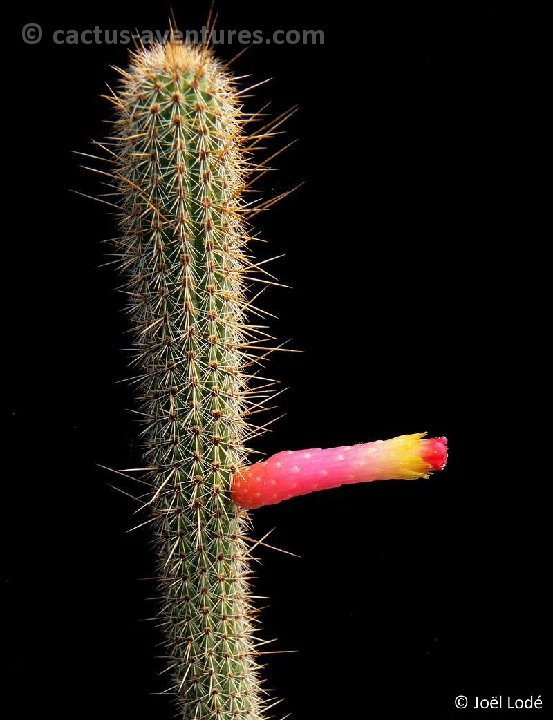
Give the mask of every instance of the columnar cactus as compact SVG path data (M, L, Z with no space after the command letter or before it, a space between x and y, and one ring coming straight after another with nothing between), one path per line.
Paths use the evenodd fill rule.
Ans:
M249 405L258 406L267 389L251 387L256 361L254 350L265 336L262 328L247 323L246 313L251 307L245 280L256 267L248 252L248 206L243 195L251 166L239 97L232 78L207 49L172 42L135 53L113 99L117 114L110 152L113 179L120 198L120 235L118 246L127 279L128 307L133 323L136 375L145 423L144 452L151 491L146 503L157 531L161 609L171 680L167 689L178 697L181 717L188 720L259 720L267 704L256 670L252 607L248 596L248 549L245 541L248 518L245 510L343 483L424 476L446 464L445 439L423 440L422 435L404 436L391 441L343 448L285 453L248 468L244 444L249 431L247 420Z
M163 625L167 642L172 690L180 700L182 717L206 720L260 719L263 703L255 666L251 607L248 598L248 554L244 539L247 517L230 499L231 477L245 461L244 445L248 397L246 381L251 355L248 348L257 331L245 323L245 276L253 267L247 253L246 203L243 198L248 163L239 98L232 79L206 48L172 43L136 53L114 99L117 111L114 163L121 201L119 246L128 280L129 311L133 319L141 400L147 424L144 435L152 492L148 503L155 514L159 549Z

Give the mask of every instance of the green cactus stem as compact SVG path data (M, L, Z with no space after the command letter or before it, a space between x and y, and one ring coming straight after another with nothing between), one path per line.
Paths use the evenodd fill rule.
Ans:
M146 420L144 453L152 492L146 504L153 510L159 550L161 617L167 648L170 691L178 697L180 717L198 720L255 720L262 717L266 701L260 688L253 631L254 621L248 590L247 514L230 499L231 477L245 462L248 403L260 401L246 384L252 363L252 349L260 331L246 323L246 277L254 265L248 254L247 206L243 196L251 167L243 127L246 121L233 79L206 48L172 43L136 52L114 98L117 134L112 143L116 185L121 198L119 250L128 283L129 312L132 317L140 400Z

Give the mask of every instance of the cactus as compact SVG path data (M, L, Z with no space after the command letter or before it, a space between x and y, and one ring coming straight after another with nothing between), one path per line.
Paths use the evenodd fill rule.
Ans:
M129 312L133 319L140 397L146 419L145 453L152 493L146 504L152 509L157 532L162 603L161 620L167 644L168 664L172 679L168 690L178 697L182 718L228 720L261 718L264 703L255 663L252 610L248 596L248 552L245 538L247 515L234 504L229 493L233 474L245 461L246 416L249 401L246 379L251 359L250 346L259 331L246 324L245 276L253 267L247 253L247 209L243 196L249 164L242 127L246 119L240 110L239 95L231 78L208 50L171 42L134 53L128 71L123 71L119 90L112 98L117 111L113 174L121 197L119 250L128 282Z
M111 98L117 110L116 133L107 149L114 169L107 173L120 198L118 254L127 277L128 310L133 322L135 359L140 372L135 379L145 421L144 446L149 494L142 508L151 510L159 551L160 621L164 632L171 680L167 689L177 697L181 718L193 720L259 720L269 705L258 676L254 633L254 614L248 591L247 509L344 483L423 476L446 465L446 439L423 440L421 434L347 448L281 453L264 462L245 466L249 408L262 406L268 388L254 385L257 346L267 338L262 328L247 323L246 313L253 309L247 293L246 278L256 267L248 251L248 206L243 195L252 169L248 148L270 132L271 127L248 139L242 130L249 119L241 110L239 94L232 78L205 46L197 48L171 41L133 54L128 71L123 71L119 89Z

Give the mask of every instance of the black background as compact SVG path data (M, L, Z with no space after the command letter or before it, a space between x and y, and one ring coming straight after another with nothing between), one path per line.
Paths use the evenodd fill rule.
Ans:
M546 407L546 230L539 226L543 102L550 88L542 79L541 34L544 19L518 7L409 4L363 14L349 1L326 10L317 5L218 2L219 29L323 29L325 45L252 46L235 64L237 73L271 79L246 106L252 111L269 100L274 115L297 103L301 107L274 145L298 138L260 189L267 198L302 182L302 188L258 219L256 226L269 242L260 253L285 256L271 268L291 289L270 289L262 304L280 317L272 331L303 353L274 355L268 368L289 389L277 402L284 416L256 446L263 451L346 444L422 430L450 437L448 470L428 481L383 483L335 490L254 512L255 538L276 527L268 542L301 555L300 560L261 547L256 592L271 599L263 613L263 638L279 638L269 649L298 651L266 656L268 684L295 720L420 717L431 720L472 716L454 710L455 695L544 695L546 634L545 489L551 476L547 438L540 438L540 412ZM114 478L97 464L122 468L137 462L131 388L119 381L127 375L122 297L114 291L119 279L112 267L101 268L114 224L108 208L69 192L100 193L98 181L81 170L75 151L89 151L88 140L106 135L111 110L100 95L116 77L109 65L125 65L128 48L103 45L55 46L50 37L56 28L165 29L169 8L160 3L153 11L128 3L74 7L25 3L15 21L3 74L3 152L7 186L3 217L4 353L10 368L3 381L9 431L3 457L2 527L9 558L2 580L7 599L9 680L3 699L14 706L4 717L171 718L158 673L156 628L149 622L151 585L138 579L154 572L148 529L126 534L134 522L132 502L109 487ZM208 6L173 5L182 27L197 28L205 22ZM36 46L23 45L19 30L26 21L43 24L44 39ZM216 49L229 60L240 48L237 44Z

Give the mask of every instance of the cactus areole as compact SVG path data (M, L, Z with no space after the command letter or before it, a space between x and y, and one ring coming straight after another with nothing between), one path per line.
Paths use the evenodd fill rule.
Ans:
M144 419L144 456L150 493L146 505L153 513L159 556L160 615L166 643L167 691L177 696L180 718L203 720L259 720L269 703L258 679L253 614L248 585L247 512L243 509L279 501L312 490L352 482L390 477L418 477L445 464L445 441L423 440L421 435L347 448L281 454L248 468L245 444L250 433L249 413L267 393L255 377L255 353L265 333L248 319L251 299L247 284L255 265L250 255L248 221L251 205L243 195L253 171L250 148L267 130L249 137L245 128L251 118L244 113L234 80L208 49L171 42L134 53L112 98L116 110L115 131L107 146L112 166L110 173L120 199L118 251L125 274L129 314L132 320L138 393Z

